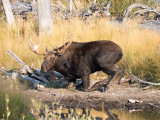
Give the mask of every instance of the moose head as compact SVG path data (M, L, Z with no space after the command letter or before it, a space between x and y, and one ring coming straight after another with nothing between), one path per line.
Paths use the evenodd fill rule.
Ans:
M40 45L40 44L38 45L34 44L36 45L31 45L31 41L29 44L29 49L33 52L38 55L42 55L44 56L44 60L41 66L41 72L44 73L48 73L52 74L53 79L54 77L53 78L54 73L53 75L54 71L54 67L56 60L57 62L58 57L62 55L68 48L72 43L73 42L68 42L61 47L60 48L56 48L56 47L52 50L50 51L48 47L46 47L46 53L40 53L37 51Z

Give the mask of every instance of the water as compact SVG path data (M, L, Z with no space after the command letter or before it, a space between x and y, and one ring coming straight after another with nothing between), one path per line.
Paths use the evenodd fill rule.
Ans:
M142 110L144 111L135 111L121 110L112 110L112 114L113 113L117 115L119 120L160 120L160 111L158 112L148 111Z
M131 111L125 110L119 110L115 109L111 110L99 111L93 110L95 109L90 109L88 113L85 114L90 114L88 115L97 119L95 120L160 120L160 111L155 111L157 112L151 111L147 111L145 110L141 111L129 110ZM79 108L80 109L74 109L76 115L77 113L80 116L82 116L84 113L85 115L84 110ZM61 112L61 114L69 114L70 109L62 109ZM58 109L57 111L59 111Z

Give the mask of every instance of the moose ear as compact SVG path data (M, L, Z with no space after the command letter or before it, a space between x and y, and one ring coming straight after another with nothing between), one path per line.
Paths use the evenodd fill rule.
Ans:
M46 52L49 52L49 47L47 46L46 48Z

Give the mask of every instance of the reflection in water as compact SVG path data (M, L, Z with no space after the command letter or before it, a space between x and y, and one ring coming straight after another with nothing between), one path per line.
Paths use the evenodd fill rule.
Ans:
M145 111L146 110L142 111L136 111L130 112L127 110L119 110L113 109L112 112L113 113L117 115L119 120L160 120L160 110L159 112Z
M114 109L110 111L111 110L106 110L105 114L103 111L97 111L93 109L88 110L88 113L83 112L87 110L85 108L85 110L78 108L80 109L76 109L72 110L75 111L77 115L90 114L88 115L96 119L97 120L160 120L160 110L159 112L145 111L131 111L133 112L126 110L118 110ZM65 114L69 114L71 109L63 109L62 108L61 113ZM58 113L58 108L57 111Z
M74 108L69 109L65 108L67 109L61 109L61 112L59 113L64 114L71 114L72 113L76 115L81 116L84 114L89 114L86 116L91 116L92 118L104 120L108 119L109 117L107 114L101 111L97 111L93 109L88 110L90 109L80 109L82 108L76 109L75 108L73 109ZM58 114L59 110L59 109L57 109L56 111Z

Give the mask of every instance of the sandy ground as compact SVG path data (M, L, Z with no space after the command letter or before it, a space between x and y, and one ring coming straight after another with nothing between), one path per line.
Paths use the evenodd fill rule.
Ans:
M66 107L87 108L85 107L94 108L98 110L101 110L103 105L105 109L111 109L115 108L122 109L127 109L132 110L130 109L155 110L160 110L160 88L158 89L154 89L142 90L139 88L135 87L131 87L127 84L122 84L120 85L114 84L112 85L111 85L109 90L105 92L96 91L90 92L84 92L76 90L77 91L71 90L69 90L65 88L43 88L35 90L36 89L29 89L25 91L26 96L29 96L39 101L50 104L51 103L55 101L55 97L58 102ZM129 103L129 99L131 99L130 101Z

